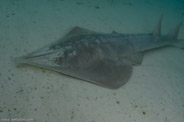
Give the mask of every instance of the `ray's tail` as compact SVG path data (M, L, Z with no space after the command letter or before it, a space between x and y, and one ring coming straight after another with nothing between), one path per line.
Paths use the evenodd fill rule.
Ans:
M169 43L169 45L178 47L184 49L184 39L178 39L178 37L179 31L181 27L183 22L179 22L173 29L170 29L172 30L168 32L170 33L168 33L163 41L165 41ZM155 27L152 33L154 35L152 36L159 37L161 36L161 27L163 16L163 14L162 14L159 19L156 25L155 26Z
M168 39L171 43L171 45L184 49L184 39L178 39L178 37L179 31L183 22L178 23L170 32L169 32L167 36L167 41Z
M168 32L167 38L171 43L171 45L184 49L184 39L178 39L178 37L179 31L183 22L178 23L169 33Z
M177 40L179 32L180 29L183 22L180 22L168 33L167 38L169 40Z
M184 49L184 39L177 39L173 44L173 46L183 49Z

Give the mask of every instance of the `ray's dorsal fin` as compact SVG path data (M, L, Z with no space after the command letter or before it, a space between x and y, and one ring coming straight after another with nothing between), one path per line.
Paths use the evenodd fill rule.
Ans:
M153 35L156 36L160 36L161 34L161 26L163 15L164 14L162 14L159 19L156 25L155 26L154 30L153 31Z
M94 31L90 30L77 26L73 27L64 37L65 37L73 35L82 34L86 34L97 33Z
M114 34L118 34L118 32L113 30L112 33Z
M168 34L167 38L170 40L174 40L177 39L180 28L183 22L179 22Z

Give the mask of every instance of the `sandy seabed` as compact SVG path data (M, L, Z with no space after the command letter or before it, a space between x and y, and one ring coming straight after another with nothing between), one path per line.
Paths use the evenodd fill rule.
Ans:
M182 0L177 0L173 1L165 0L159 2L154 0L95 0L13 0L1 0L0 3L0 121L35 122L184 122L184 68L183 64L184 60L184 50L172 47L168 47L151 51L145 54L142 65L135 67L131 78L129 82L118 90L110 90L58 73L44 69L30 66L17 67L11 59L18 56L24 55L56 40L60 38L73 27L77 25L83 27L88 28L95 31L108 33L114 30L121 33L143 33L152 32L155 24L160 15L164 13L163 28L163 33L166 33L180 21L184 19L184 9ZM182 26L179 37L184 39L184 27Z

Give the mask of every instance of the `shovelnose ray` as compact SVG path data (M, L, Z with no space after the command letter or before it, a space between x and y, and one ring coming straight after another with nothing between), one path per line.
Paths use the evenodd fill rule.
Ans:
M141 65L143 57L143 53L148 50L154 49L167 46L175 46L180 48L184 48L184 39L177 39L178 33L181 26L183 22L181 22L166 35L161 35L161 23L163 16L161 16L153 32L152 33L138 34L121 34L116 32L108 34L100 33L83 28L79 27L75 27L67 34L61 39L31 53L25 56L20 57L15 59L16 62L20 64L28 64L49 69L83 80L111 89L115 89L119 88L127 82L131 76L133 66Z

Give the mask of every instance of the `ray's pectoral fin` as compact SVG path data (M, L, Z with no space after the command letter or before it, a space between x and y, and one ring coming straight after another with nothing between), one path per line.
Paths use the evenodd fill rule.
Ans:
M86 34L97 33L95 31L89 30L88 29L77 26L73 27L64 37L70 36L73 35L82 34Z
M70 75L86 81L111 89L115 89L119 88L126 83L129 79L132 73L132 65L127 61L122 62L124 63L118 64L117 63L117 62L109 60L100 60L99 62L85 69L81 69L66 71L69 73L65 73Z
M129 62L130 61L132 65L137 66L142 64L144 53L142 52L138 52L134 54L129 57L128 58Z

